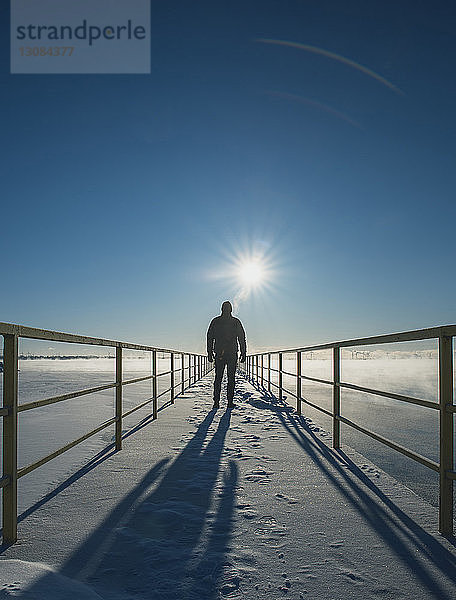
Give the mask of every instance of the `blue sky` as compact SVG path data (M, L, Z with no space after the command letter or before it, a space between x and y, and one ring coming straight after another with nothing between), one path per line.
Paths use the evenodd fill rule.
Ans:
M244 298L237 313L245 324L250 348L288 347L455 322L454 234L456 57L456 9L452 2L343 2L300 1L152 2L152 71L150 75L9 75L9 10L1 4L1 216L2 285L0 321L193 350L203 350L206 327L224 299L234 299L241 285L226 275L228 268L241 256L261 255L271 271L267 285ZM402 94L344 61L301 48L262 42L258 39L283 40L321 49L365 66L397 87Z

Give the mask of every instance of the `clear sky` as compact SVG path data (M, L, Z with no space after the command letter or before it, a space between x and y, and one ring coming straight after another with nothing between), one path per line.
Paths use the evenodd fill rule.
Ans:
M241 0L152 2L152 73L148 75L9 75L9 10L6 2L0 3L1 91L1 274L0 321L191 350L203 350L206 327L224 299L240 300L237 313L246 327L250 349L288 347L455 322L455 205L456 7L453 1ZM268 272L265 284L246 293L241 282L230 275L234 264L259 256Z

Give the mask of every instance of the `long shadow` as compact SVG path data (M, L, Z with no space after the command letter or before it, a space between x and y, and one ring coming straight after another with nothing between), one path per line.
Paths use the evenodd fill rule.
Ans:
M287 432L301 447L331 482L343 495L393 551L401 561L405 563L414 574L429 591L432 597L442 600L452 600L423 562L417 555L417 550L423 555L448 579L456 584L456 560L453 554L407 515L370 480L343 452L331 450L309 427L304 417L297 415L292 407L283 401L279 401L275 396L250 382L262 395L261 400L253 399L248 395L247 401L256 407L274 411ZM378 502L366 492L366 488L373 492L384 505L393 513L394 517ZM340 478L334 475L329 467L335 470L347 486L341 485Z
M237 463L230 459L228 469L224 474L223 487L215 520L212 525L207 546L192 574L191 583L184 592L183 598L197 598L207 600L220 598L220 592L223 596L235 591L239 585L239 578L236 572L232 573L230 569L231 565L226 560L234 524L235 495L239 477Z
M42 506L55 497L92 470L101 464L117 452L113 443L111 443L99 452L84 465L55 488L46 494L19 515L18 516L18 524L31 515ZM122 435L123 440L145 427L154 420L152 414L144 418L136 425ZM0 554L2 554L11 545L0 545ZM0 527L0 536L3 530Z
M18 523L19 523L28 517L50 500L55 497L85 475L109 458L116 452L113 444L110 444L97 454L73 474L52 490L43 496L43 497L21 513L18 517ZM7 544L0 545L0 555L11 545ZM2 529L0 529L0 534L2 533Z
M214 433L209 431L216 413L211 410L200 425L195 434L147 496L143 495L157 477L164 464L155 465L138 486L120 502L80 548L68 560L60 571L65 576L86 580L103 595L135 594L139 597L177 599L194 598L201 572L206 563L211 565L212 572L199 592L198 597L205 600L218 598L217 584L219 575L213 564L223 564L230 537L237 472L232 465L222 484L217 483L225 439L230 423L230 411L224 412ZM213 496L220 491L220 501L216 503Z

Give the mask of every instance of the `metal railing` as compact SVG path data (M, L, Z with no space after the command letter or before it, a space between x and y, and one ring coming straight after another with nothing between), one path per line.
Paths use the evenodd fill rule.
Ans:
M158 399L169 392L171 405L177 393L181 393L210 371L212 367L204 355L104 339L38 329L14 324L0 323L0 334L4 337L3 405L0 409L0 416L3 420L3 467L0 487L3 491L3 544L13 544L17 539L17 480L110 426L115 425L115 449L122 450L122 419L151 403L153 418L158 418ZM115 348L115 382L70 393L18 405L18 342L19 338L109 347ZM18 469L17 461L18 443L18 413L113 388L115 388L115 415L94 429L46 456L27 466ZM122 379L122 353L123 349L151 352L151 375L127 380ZM148 380L152 381L152 396L128 411L123 412L123 386ZM170 370L161 373L157 372L157 353L163 353L170 356ZM170 375L170 387L158 394L158 378ZM180 356L180 367L176 369L176 356ZM176 384L176 375L179 371L180 381Z
M248 356L245 367L246 375L258 385L270 392L272 388L278 391L278 398L282 401L284 392L295 398L297 414L301 414L303 403L327 415L332 418L332 444L335 449L340 449L340 424L343 423L431 469L439 473L439 530L442 534L449 535L453 534L453 482L456 478L454 458L454 417L456 406L453 402L453 338L456 334L456 324L439 327L344 341L292 349L271 351ZM400 394L387 392L340 381L340 349L358 346L367 346L400 342L409 342L438 339L438 362L439 384L438 402L433 402ZM348 389L384 397L421 406L439 411L439 462L435 462L348 419L341 414L341 389ZM332 349L332 380L306 376L302 371L302 357L304 353ZM303 380L332 386L332 412L303 397L301 389ZM291 373L283 370L283 355L296 354L296 373ZM295 377L296 381L296 392L283 388L283 376ZM271 356L277 356L278 369L271 367ZM276 374L277 384L271 378L272 373Z

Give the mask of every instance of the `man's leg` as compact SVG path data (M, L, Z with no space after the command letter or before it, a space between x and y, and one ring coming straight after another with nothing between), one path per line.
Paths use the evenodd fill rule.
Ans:
M225 367L225 361L221 358L215 358L215 369L214 392L213 397L214 403L214 407L218 407L220 398L221 386L223 376Z
M234 396L235 380L235 375L237 363L237 356L232 356L227 362L227 376L228 380L227 387L227 394L228 406L234 406L233 400Z

